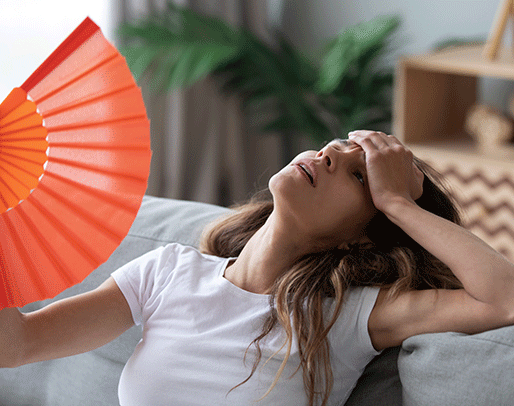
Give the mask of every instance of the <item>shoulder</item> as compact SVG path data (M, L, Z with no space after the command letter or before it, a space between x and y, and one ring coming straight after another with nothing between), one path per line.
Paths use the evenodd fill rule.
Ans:
M182 263L202 261L213 262L219 260L219 258L201 253L197 248L190 246L177 243L168 244L146 253L132 261L136 265L151 265L158 269L163 267L172 268Z
M451 331L471 334L498 327L505 324L505 315L499 310L488 304L476 300L463 289L439 289L417 290L402 292L392 297L387 289L381 289L377 296L376 302L370 315L368 328L374 347L380 350L386 348L400 345L406 339L417 334L445 332Z
M203 254L194 247L183 245L176 243L171 243L148 252L128 263L111 274L117 282L129 284L133 287L140 285L165 285L179 273L190 274L196 270L200 270L206 267L214 266L223 259Z
M373 287L352 287L346 291L342 308L331 330L331 336L338 342L343 342L348 340L352 342L357 341L363 344L366 348L370 347L370 338L368 332L368 321L371 313L374 308L379 292L379 288ZM331 306L335 306L335 302L331 302Z
M331 328L328 337L332 349L335 362L335 368L340 368L345 365L350 365L354 368L359 369L363 368L371 359L379 353L374 347L369 333L368 324L369 317L378 295L379 288L373 287L352 287L346 291L342 308L334 324Z

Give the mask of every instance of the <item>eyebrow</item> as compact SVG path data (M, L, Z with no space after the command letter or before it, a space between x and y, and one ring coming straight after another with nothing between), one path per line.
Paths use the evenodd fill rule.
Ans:
M346 139L338 138L336 138L332 141L335 141L344 146L347 147L354 145L356 144L350 140Z
M351 142L347 139L336 138L335 141L337 141L345 146L349 146Z
M346 147L349 147L353 145L357 145L356 143L348 139L336 138L333 141L339 142L342 145ZM364 166L365 164L365 153L363 150L363 155ZM366 169L368 168L364 167L364 171L368 170Z

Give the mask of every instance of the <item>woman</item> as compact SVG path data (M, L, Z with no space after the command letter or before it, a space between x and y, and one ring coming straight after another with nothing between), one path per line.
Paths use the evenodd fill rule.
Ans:
M366 364L382 349L400 344L406 338L419 333L446 331L477 332L514 323L514 265L452 221L459 221L449 201L414 164L412 154L391 136L375 132L361 131L350 134L350 142L333 141L320 151L306 151L269 181L272 203L247 205L206 233L202 249L211 255L203 255L192 249L174 244L147 254L119 270L96 290L57 303L25 316L13 308L0 311L0 366L12 366L80 353L105 344L136 323L144 325L143 338L125 367L119 387L121 405L198 404L249 404L262 398L262 404L334 404L346 399Z

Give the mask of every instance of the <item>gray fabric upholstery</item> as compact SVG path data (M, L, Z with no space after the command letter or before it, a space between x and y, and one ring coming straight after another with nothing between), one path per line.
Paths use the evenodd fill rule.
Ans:
M123 367L141 336L140 328L134 327L112 342L103 347L88 353L66 358L27 365L14 369L0 369L0 406L112 406L118 404L117 391L118 381ZM177 242L190 245L197 245L202 228L212 220L226 212L225 208L205 204L156 198L152 197L145 197L137 217L127 236L105 264L99 267L81 283L58 295L55 300L93 289L102 283L118 267L148 251L170 242ZM26 306L22 311L31 311L42 307L53 300L47 300Z
M350 396L344 406L360 406L364 405L387 406L400 406L402 403L402 389L398 373L397 361L399 348L391 348L385 350L368 364L363 374L360 378Z
M398 362L398 367L403 389L403 401L405 406L431 406L435 405L456 406L510 406L514 405L514 327L510 326L473 335L454 333L426 334L412 337L404 341Z
M396 362L399 349L386 350L369 364L345 406L396 406L402 404L398 368L402 379L404 395L408 406L434 405L513 405L505 401L514 399L511 385L514 380L513 328L507 328L472 336L445 334L414 337L406 341L401 352L399 368ZM140 329L134 327L109 344L92 352L62 359L27 365L14 369L0 369L0 406L117 406L117 385L123 366L141 337ZM82 282L59 295L57 299L93 289L103 282L118 267L148 251L162 245L173 242L196 246L202 229L208 222L228 211L223 208L205 204L149 197L145 197L137 217L127 237L109 259ZM42 307L52 300L26 305L25 312ZM477 399L492 399L491 403L475 403Z

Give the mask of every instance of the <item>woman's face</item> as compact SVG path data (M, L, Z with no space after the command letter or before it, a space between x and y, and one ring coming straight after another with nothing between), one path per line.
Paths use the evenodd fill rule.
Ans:
M319 245L319 249L332 247L355 241L361 237L364 226L369 222L376 212L368 189L364 153L360 146L348 140L334 140L319 151L306 151L300 154L288 165L270 179L269 187L274 199L275 210L278 215L294 224L293 232L300 232L302 237L310 238L314 244Z

